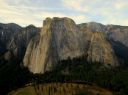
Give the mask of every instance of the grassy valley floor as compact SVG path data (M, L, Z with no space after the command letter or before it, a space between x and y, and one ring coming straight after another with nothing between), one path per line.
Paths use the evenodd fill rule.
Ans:
M26 85L26 87L15 90L9 93L8 95L113 95L111 91L104 89L94 85L81 84L75 83L45 83L43 84L36 85L34 84L30 84Z

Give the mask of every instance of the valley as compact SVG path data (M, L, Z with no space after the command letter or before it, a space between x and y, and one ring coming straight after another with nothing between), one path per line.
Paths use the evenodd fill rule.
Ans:
M128 62L127 64L128 58L128 47L127 40L128 26L110 25L105 25L95 22L84 23L80 24L76 24L71 18L65 17L63 18L56 17L52 18L46 18L43 22L43 27L37 27L30 25L26 27L22 27L18 25L13 23L5 24L0 23L0 94L5 95L41 95L45 93L45 95L106 95L127 95L128 91Z

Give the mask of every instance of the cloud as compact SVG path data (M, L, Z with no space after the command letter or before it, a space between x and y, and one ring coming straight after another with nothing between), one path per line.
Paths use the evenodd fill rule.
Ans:
M123 25L124 25L128 26L128 20L126 19L122 19L124 20L114 18L110 18L108 22L108 24Z
M118 1L113 4L116 9L119 10L126 8L128 8L128 1L124 0L116 0Z
M10 1L8 5L8 3L3 1L3 0L0 1L2 2L1 5L3 6L0 6L0 15L1 13L0 17L2 20L2 21L6 23L13 22L17 23L23 26L25 26L29 24L33 24L37 26L42 26L42 24L43 20L47 17L68 17L73 19L78 23L80 23L82 21L86 21L87 19L87 17L83 15L79 14L75 15L72 14L74 13L68 14L67 15L65 11L64 13L58 11L57 8L53 8L53 9L47 7L46 9L45 7L43 8L31 6L29 7L30 6L25 6L25 5L29 4L25 2L25 3L21 5L23 6L19 6L15 5L20 3L18 2L11 2L10 4Z
M29 24L33 24L37 26L42 26L42 24L43 20L47 17L68 17L73 19L77 23L82 23L92 21L100 22L104 24L115 24L128 25L127 21L128 13L127 14L128 6L128 1L126 0L55 0L32 0L0 0L0 21L4 23L14 22L23 26L25 26Z
M38 19L40 16L41 15L43 19L43 20L48 17L52 18L55 17L68 17L72 19L77 23L79 23L89 21L89 18L83 15L70 15L62 13L46 12L42 12L41 14L37 14L35 15Z
M35 24L37 26L41 26L42 24L42 20L41 15L37 17L36 18L36 14L40 14L41 12L42 10L43 12L43 8L33 6L25 6L29 4L33 5L33 2L31 2L27 3L29 2L25 2L29 0L9 0L14 2L9 2L6 0L0 0L1 4L0 2L0 14L1 14L0 16L1 22L7 23L14 22L19 24L23 26L25 26L29 24ZM44 8L44 9L48 10L48 8ZM22 1L24 1L24 3L20 2ZM18 2L16 1L20 1ZM20 3L22 4L19 4Z
M90 10L89 7L89 6L82 5L86 3L84 1L86 0L62 0L63 3L65 7L71 8L71 9L83 12L88 12Z

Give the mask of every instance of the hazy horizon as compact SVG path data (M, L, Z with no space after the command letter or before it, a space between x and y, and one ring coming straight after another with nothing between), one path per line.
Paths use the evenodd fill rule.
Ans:
M112 24L119 25L128 26L128 18L127 20L128 14L127 10L128 8L128 1L126 0L89 0L91 1L87 0L36 0L38 1L32 0L0 0L0 23L15 23L21 26L26 26L32 24L39 27L42 26L43 22L44 19L48 17L68 17L74 20L77 24L81 23L90 22L98 22L106 25L107 24Z

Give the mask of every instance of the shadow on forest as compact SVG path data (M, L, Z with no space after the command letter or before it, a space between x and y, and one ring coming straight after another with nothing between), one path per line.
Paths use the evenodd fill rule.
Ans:
M127 64L128 60L128 47L124 45L120 42L118 41L110 40L110 42L114 50L116 55L117 55L118 59L118 61L122 64L120 65L127 66L128 66L128 62Z

